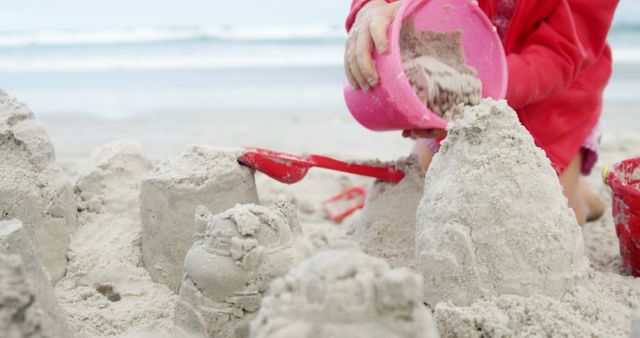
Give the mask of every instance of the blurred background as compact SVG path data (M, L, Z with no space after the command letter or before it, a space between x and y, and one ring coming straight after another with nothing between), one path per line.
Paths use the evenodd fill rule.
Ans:
M157 1L113 0L107 1L63 0L53 1L21 0L3 4L0 14L0 87L29 105L47 128L60 154L64 156L84 155L96 146L114 139L133 138L140 140L158 155L178 150L187 143L204 142L225 145L263 145L293 151L314 150L318 152L350 151L359 156L396 157L399 152L409 152L408 143L395 133L372 133L356 124L346 110L342 97L342 63L346 33L343 25L351 0L325 0L319 1L273 0L213 1L207 0ZM606 94L605 128L631 131L640 129L637 105L640 98L640 1L622 0L610 38L614 50L615 74Z

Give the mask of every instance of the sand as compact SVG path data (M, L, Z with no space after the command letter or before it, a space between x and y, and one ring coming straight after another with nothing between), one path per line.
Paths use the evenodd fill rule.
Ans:
M482 97L482 84L476 76L476 70L466 64L464 58L461 47L461 32L442 33L430 31L419 31L415 29L413 21L408 21L402 24L400 45L405 73L418 97L434 112L440 116L444 116L454 107L460 104L465 105L475 105L479 103Z
M191 145L180 154L161 163L145 176L141 188L141 207L143 227L142 240L142 248L144 264L154 280L167 285L176 292L179 286L185 254L192 244L194 212L197 206L202 205L215 213L221 212L239 203L258 203L258 198L252 169L238 164L237 157L241 150L237 148L224 148L201 145Z
M56 297L48 275L45 270L28 233L21 222L18 220L11 220L7 221L0 221L0 255L14 255L18 257L20 261L20 271L28 285L29 292L32 293L41 311L39 318L39 322L46 328L46 333L53 337L69 337L69 330L64 313L61 308Z
M78 198L79 226L72 238L68 254L69 262L67 274L56 286L55 291L66 314L71 328L78 338L101 336L112 336L126 332L171 327L176 295L164 285L155 283L142 265L141 242L141 223L139 205L140 182L152 167L141 145L132 141L119 141L98 148L81 168L75 189Z
M530 297L524 297L513 295L505 295L477 301L469 307L457 307L449 303L441 303L436 306L434 315L441 333L443 337L476 337L480 335L508 337L543 336L592 337L627 337L635 314L640 305L640 283L634 278L626 277L610 272L606 273L591 271L587 282L570 290L559 298L555 298L536 294Z
M420 276L406 268L392 269L384 260L366 255L358 249L341 244L343 246L325 250L302 262L283 277L273 281L256 319L251 323L251 338L283 338L287 337L316 338L347 337L360 338L412 338L416 337L431 338L439 337L431 314L419 300L422 288Z
M0 332L3 338L64 338L51 335L51 333L47 331L48 327L42 322L43 311L39 306L34 292L30 289L27 277L22 267L22 262L19 256L15 255L8 255L0 254Z
M67 262L66 257L70 233L74 231L76 224L76 213L73 192L68 177L57 165L53 146L49 140L47 133L40 123L36 121L33 114L27 106L4 93L0 94L0 219L19 219L24 225L52 281L56 282L64 275Z
M93 159L87 162L87 151L101 140L121 138L120 130L130 128L125 124L99 122L85 125L73 136L68 133L68 126L78 121L63 119L59 124L53 123L53 134L59 135L55 140L59 163L72 176L89 177L101 167L106 168L105 173L117 171L124 180L114 179L103 187L112 193L104 194L102 184L92 185L85 179L74 207L81 209L78 230L72 237L70 256L70 272L55 290L76 337L114 337L122 334L126 337L189 337L182 332L173 330L173 307L177 299L176 295L163 285L153 282L143 267L140 250L141 226L138 201L131 194L144 175L122 168L111 171L112 165ZM583 285L575 287L560 297L536 295L528 297L509 295L482 298L468 307L442 302L436 305L434 316L443 335L477 336L489 332L510 332L513 337L536 332L540 335L553 334L552 329L563 329L572 336L582 336L584 332L597 334L607 328L605 336L627 336L631 330L631 323L640 305L640 282L621 273L616 236L610 211L600 221L587 224L583 231L585 252L592 266ZM330 243L345 234L363 215L359 211L338 225L326 220L320 206L321 201L353 185L371 185L371 180L349 175L313 169L302 183L288 186L256 174L256 183L262 204L271 206L283 194L295 200L300 225L306 237ZM325 144L328 154L349 160L356 152L360 157L381 156L387 161L406 153L407 143L395 135L376 135L369 139L356 124L347 126L339 122L316 125L324 134L335 131L337 136L330 138L308 137L314 133L305 128L292 128L291 133L278 132L278 140L292 145L294 151L316 151ZM615 130L603 137L601 162L589 179L606 201L610 202L610 190L602 185L599 172L603 163L611 164L627 158L640 156L640 137L635 133L626 133ZM144 139L151 152L160 160L173 156L184 148L183 141L189 139L174 132L160 137L132 134ZM246 134L224 137L239 145L249 139L254 142L260 138ZM202 118L187 121L194 128L209 120ZM125 163L146 163L133 155ZM97 278L97 272L103 265L106 277ZM181 124L184 134L194 129ZM293 151L277 143L272 143L282 150ZM101 137L91 138L97 129ZM111 181L100 174L101 180Z
M417 265L425 280L424 300L430 305L450 301L458 305L469 305L478 298L509 294L525 296L536 294L559 296L585 279L588 265L584 252L581 234L573 212L569 209L557 176L544 152L536 147L531 136L520 123L515 112L504 103L487 100L479 105L465 109L463 119L450 125L441 149L434 158L426 177L424 194L417 213Z
M392 163L405 173L403 180L397 184L377 180L369 190L362 214L352 231L352 239L360 244L363 251L371 255L385 259L393 267L415 267L415 236L416 212L418 204L422 196L424 180L424 173L417 162L417 158L409 157Z
M517 123L516 117L505 114L510 111L504 105L486 102L478 107L466 111L464 119L450 127L449 135L439 155L435 157L425 183L425 195L418 212L418 231L431 228L429 235L418 239L418 246L435 248L439 244L438 250L418 257L420 263L426 263L420 270L435 282L442 281L459 293L449 293L445 288L433 295L425 288L427 299L440 298L434 306L434 313L441 335L445 337L468 337L491 336L506 337L547 336L592 337L604 336L625 337L630 331L631 323L640 304L640 283L637 279L620 275L614 230L610 216L587 226L584 235L588 256L592 258L592 266L603 271L598 271L584 265L581 258L583 241L575 241L580 232L572 213L557 207L563 205L556 200L561 196L558 183L546 178L555 177L550 165L541 166L544 157L540 150L524 149L534 146L530 138ZM454 207L443 214L434 207L445 205L447 200L470 194L474 199L463 199L464 210ZM454 170L455 178L460 179L455 185L450 182L444 196L445 186L439 186L446 177L439 176L442 170ZM459 265L469 269L469 274L455 275L439 267L441 257L449 259L447 268L456 273ZM438 232L457 241L454 249L440 236ZM490 271L489 284L483 284L483 271ZM516 200L528 201L509 208L503 207ZM518 162L513 162L512 150L519 150ZM456 167L447 166L449 158L456 158ZM475 184L465 184L465 178L472 179ZM439 197L445 199L444 203L433 203ZM485 145L492 145L492 149L480 149ZM501 179L490 177L498 173ZM454 283L446 278L458 278ZM438 287L439 283L432 283L430 287ZM434 222L443 216L443 222ZM427 215L427 205L432 207Z
M272 280L285 275L290 268L311 254L312 247L302 236L295 213L290 213L291 205L285 202L279 202L273 209L255 205L238 205L222 213L215 215L202 206L197 209L195 219L196 234L194 243L185 258L183 275L179 299L176 307L175 322L176 326L188 332L206 337L215 338L246 336L249 329L248 324L259 308L263 294Z

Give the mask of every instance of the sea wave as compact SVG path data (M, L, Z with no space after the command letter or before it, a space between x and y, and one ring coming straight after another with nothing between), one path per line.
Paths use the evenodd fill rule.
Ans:
M188 41L252 42L272 42L333 40L340 43L347 37L343 27L332 25L308 25L306 26L289 26L239 27L226 26L216 27L169 27L75 30L48 30L9 32L0 32L0 48L14 48L38 46L47 47L99 45L139 44ZM635 46L640 39L640 24L619 24L614 26L610 37L615 39L621 36L627 40L630 35L635 37L632 42Z
M90 72L123 71L170 70L198 69L281 68L319 67L342 66L342 56L341 51L327 51L326 53L311 55L304 53L297 55L268 55L264 56L236 55L219 56L209 55L187 55L183 56L163 55L151 57L120 57L116 56L102 57L97 56L91 57L65 58L35 58L25 59L0 57L0 73L51 72Z
M57 46L135 44L200 40L239 41L265 41L310 40L325 40L344 39L345 35L343 27L331 26L284 26L280 27L228 27L208 28L204 27L184 28L140 28L101 30L42 31L20 32L0 32L0 47Z

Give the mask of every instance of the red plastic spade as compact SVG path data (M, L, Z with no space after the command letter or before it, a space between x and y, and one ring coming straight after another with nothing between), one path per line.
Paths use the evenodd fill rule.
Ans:
M303 157L294 155L260 148L251 147L245 149L245 152L237 159L242 163L271 177L281 182L289 184L298 182L304 178L311 167L318 167L376 178L382 180L397 183L401 181L404 177L404 172L393 166L387 167L366 165L346 162L319 155L307 155Z

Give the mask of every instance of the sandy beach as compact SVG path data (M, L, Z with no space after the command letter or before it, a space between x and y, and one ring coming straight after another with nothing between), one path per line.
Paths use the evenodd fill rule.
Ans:
M183 151L187 144L221 144L226 145L257 144L298 153L318 151L344 159L373 159L394 160L411 152L411 143L395 133L377 134L365 130L343 115L329 121L318 117L312 128L303 129L293 115L279 123L279 131L268 128L248 127L244 120L220 124L205 115L192 115L197 117L156 120L134 120L108 121L92 118L46 117L42 119L56 149L57 160L76 188L79 209L77 229L71 236L69 251L70 264L66 276L55 286L55 294L66 315L70 330L76 337L104 337L128 334L171 330L177 294L163 285L154 282L140 265L139 183L149 170ZM305 236L310 241L331 241L352 233L363 215L358 211L338 225L329 221L321 209L322 201L352 186L373 184L373 180L314 168L303 182L287 186L261 174L256 175L257 192L262 205L271 206L283 194L295 202L297 214ZM583 230L585 252L593 269L606 274L623 274L612 216L609 210L601 220L586 225ZM599 176L603 165L640 155L640 137L632 131L605 132L601 142L602 156L589 181L609 205L610 193ZM620 316L617 331L628 333L636 306L640 305L640 284L631 277L617 277L625 286L612 293L625 292L626 310L615 315ZM84 196L99 197L103 206L93 209ZM84 193L83 186L96 187ZM101 152L92 154L99 147Z
M550 161L506 101L482 97L485 80L469 61L459 33L415 32L412 23L403 35L412 54L402 50L407 90L414 89L417 104L437 105L437 113L449 120L448 134L425 174L412 150L416 141L401 137L401 131L374 132L355 121L345 104L343 3L327 1L316 9L287 0L282 20L275 5L243 15L224 13L242 11L234 4L225 5L210 18L194 11L187 15L160 1L155 18L140 23L114 20L122 13L118 6L101 8L99 18L112 18L113 27L99 20L55 25L45 20L32 27L0 23L0 338L292 338L585 337L640 337L640 279L632 276L622 257L615 223L631 224L627 218L614 214L611 189L601 178L605 167L640 156L640 51L640 31L627 12L617 18L610 38L613 48L613 75L603 95L599 159L586 181L607 206L603 217L580 227ZM243 153L252 146L301 155L318 154L357 164L391 167L403 177L393 182L312 167L298 183L284 184L252 168ZM352 187L367 191L362 207L338 222L327 216L322 203ZM90 16L94 9L76 4Z

